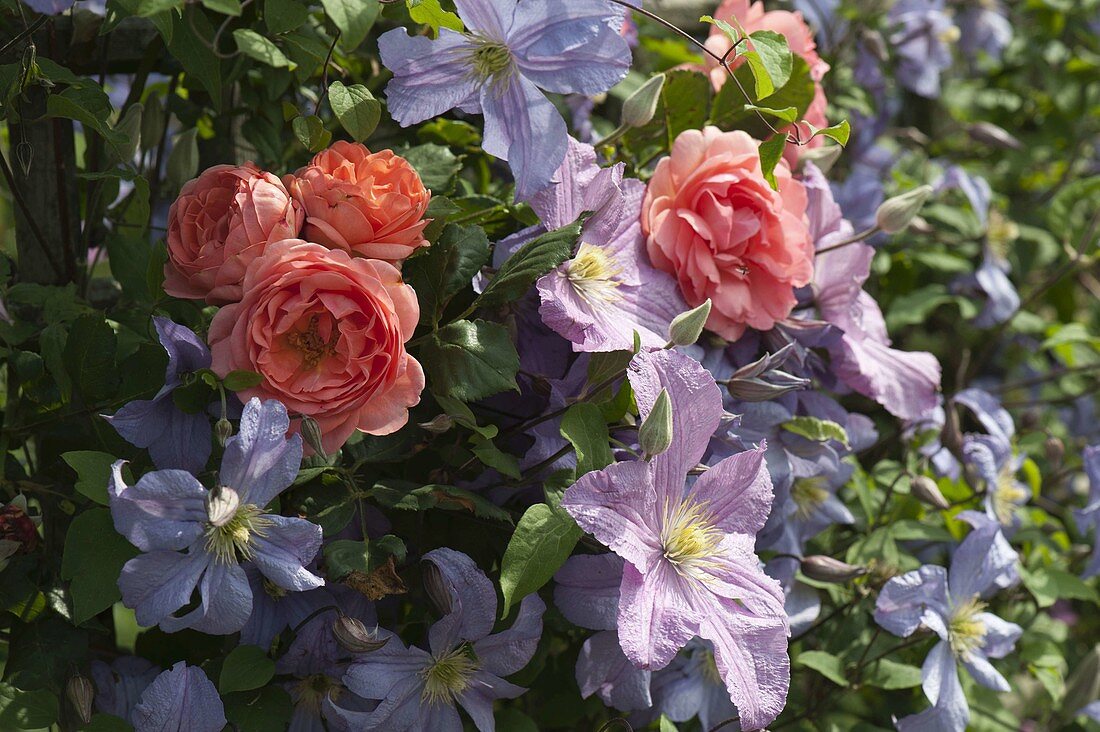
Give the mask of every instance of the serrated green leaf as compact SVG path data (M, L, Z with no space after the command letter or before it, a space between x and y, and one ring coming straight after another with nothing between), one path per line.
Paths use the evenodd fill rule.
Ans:
M470 402L504 391L518 389L515 378L519 368L519 358L509 333L502 325L480 320L471 321L459 320L431 333L421 352L421 361L427 371L429 387L436 393Z
M468 314L481 307L491 307L520 299L537 279L559 265L570 257L581 230L582 222L578 221L542 235L522 247L506 261L468 310Z
M469 287L471 280L489 259L490 247L485 231L479 227L448 224L436 242L408 260L403 269L406 279L414 288L419 298L422 322L433 325L439 321L447 305L454 296Z

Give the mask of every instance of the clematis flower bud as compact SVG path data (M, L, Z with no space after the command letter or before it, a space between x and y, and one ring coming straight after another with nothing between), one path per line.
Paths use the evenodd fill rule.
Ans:
M222 527L236 516L240 503L240 498L238 493L230 487L218 485L205 496L205 505L209 523L216 527Z
M654 116L666 78L662 72L650 78L628 97L623 104L622 110L621 123L624 127L641 127L649 123Z
M866 567L851 565L831 557L820 555L813 555L803 558L801 565L801 570L803 574L812 579L824 582L843 583L863 575L869 571Z
M989 122L979 121L968 126L967 131L970 137L977 142L1004 149L1017 150L1022 149L1022 143L1016 138L1002 128Z
M1063 460L1065 453L1065 444L1060 438L1052 436L1045 441L1044 448L1047 460L1054 465L1059 465Z
M300 431L304 441L308 445L323 459L327 459L327 454L323 446L321 430L316 420L310 416L307 415L302 417Z
M422 579L427 595L442 617L451 613L453 604L451 593L438 566L432 562L424 562L422 566Z
M388 643L389 638L379 639L375 633L367 629L361 621L341 613L333 625L333 635L341 645L349 651L356 654L369 653L380 649Z
M92 681L78 672L68 680L65 690L65 697L76 713L80 721L85 725L90 724L92 715L95 690Z
M910 487L910 494L915 498L923 502L940 510L946 510L950 504L943 495L935 481L929 477L924 475L920 475L912 479Z
M701 304L693 309L677 315L672 321L669 328L669 342L677 346L686 346L695 344L702 332L711 311L712 301L708 298Z
M431 420L427 422L419 423L419 427L432 434L442 434L450 430L454 425L454 420L449 414L439 414Z
M233 428L228 419L221 417L215 424L214 431L219 445L224 447L229 438L233 435Z
M640 426L638 438L640 446L647 460L668 450L671 444L673 435L673 428L671 408L671 401L667 389L662 389L655 401L649 414Z
M906 229L934 190L928 185L922 185L912 190L884 201L878 208L876 212L876 223L881 230L887 233L896 233Z

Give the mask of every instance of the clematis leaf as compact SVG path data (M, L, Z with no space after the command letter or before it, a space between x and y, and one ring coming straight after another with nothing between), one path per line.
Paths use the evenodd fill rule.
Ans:
M503 596L502 617L506 617L511 606L529 594L536 591L546 583L568 558L583 532L570 515L560 508L554 509L543 502L530 507L520 519L505 551L501 567L501 587Z

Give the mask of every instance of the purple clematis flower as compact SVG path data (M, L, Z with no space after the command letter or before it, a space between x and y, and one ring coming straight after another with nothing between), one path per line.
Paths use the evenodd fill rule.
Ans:
M732 703L716 665L713 647L710 643L696 639L690 642L667 667L654 673L652 684L655 711L660 712L674 722L685 722L697 717L702 730L709 730L716 725L737 715L736 707Z
M1030 489L1016 477L1024 462L1024 456L1014 454L1012 444L992 435L968 434L963 438L963 453L965 461L974 467L978 475L985 482L985 510L988 517L999 524L1008 535L1020 524L1019 510L1031 497Z
M1086 579L1100 574L1100 445L1085 447L1082 454L1085 470L1088 477L1090 488L1086 508L1073 511L1080 531L1085 532L1091 527L1094 531L1094 546L1091 558L1082 575Z
M772 500L772 487L764 462L764 446L723 459L687 486L688 474L703 455L723 416L722 397L712 376L695 360L674 351L640 352L631 362L628 374L643 420L664 388L672 403L673 429L671 448L649 461L622 462L585 475L566 491L561 504L581 526L625 560L617 624L622 651L634 664L649 669L663 669L695 635L714 643L717 667L739 712L742 729L759 729L775 718L784 707L789 680L788 627L780 585L762 572L753 550L756 535L767 519Z
M46 15L58 15L72 8L76 0L23 0L24 3L37 12Z
M823 319L845 332L838 344L830 349L837 376L852 389L879 402L892 414L903 420L919 420L938 406L941 366L932 354L924 352L905 352L892 348L880 307L862 287L869 275L875 249L861 242L842 246L820 254L816 258L812 285L815 302ZM823 250L852 236L852 227L841 215L826 181L818 169L808 166L803 181L809 196L808 212L817 250Z
M305 520L264 513L264 508L295 479L302 458L301 436L285 437L290 423L284 406L277 402L252 399L245 407L238 433L227 442L219 476L219 488L207 491L192 474L177 469L148 472L133 486L125 485L121 472L123 461L115 463L110 488L110 507L116 529L144 553L127 562L118 581L125 605L134 609L138 623L172 632L188 627L211 634L228 634L242 629L252 613L253 595L243 564L252 564L273 584L287 591L299 592L318 588L325 582L305 568L321 546L321 527ZM176 613L187 604L197 590L202 603L182 616Z
M887 20L898 28L889 38L891 48L898 58L896 73L898 81L904 86L915 93L928 98L937 98L940 94L940 73L951 65L952 61L950 44L959 39L959 31L945 10L943 0L899 0L890 9Z
M161 344L168 353L169 358L164 385L151 400L136 400L127 404L111 416L104 417L123 438L137 447L147 449L155 465L161 469L178 469L196 473L204 469L211 452L211 430L209 418L205 413L185 413L176 406L172 397L172 392L182 384L182 375L210 367L211 357L208 348L196 334L186 327L162 317L154 317L153 321Z
M95 704L97 711L120 718L130 723L137 732L219 732L226 724L222 702L215 688L200 668L187 666L181 661L165 672L144 658L126 656L117 659L110 665L98 660L91 662L91 672L96 689Z
M531 199L531 205L548 231L574 222L584 211L596 212L584 223L576 255L536 282L541 301L540 313L545 324L571 342L575 351L607 351L632 349L634 332L638 331L644 347L661 348L668 340L668 327L675 316L689 309L672 277L650 265L641 231L640 214L645 185L637 180L622 178L623 164L600 169L593 147L570 139L568 153L557 175L557 182Z
M365 713L347 709L330 701L326 703L353 729L385 729L391 732L460 732L463 726L455 704L462 705L480 732L492 732L494 725L492 706L495 699L516 698L526 690L502 679L522 669L533 656L542 632L543 603L535 593L524 598L511 628L491 636L497 605L493 584L468 556L445 547L425 554L433 597L450 611L429 629L429 650L405 645L395 636L382 648L352 662L343 678L346 687L362 698L381 701L375 710Z
M960 49L968 56L973 58L982 52L998 60L1014 35L1012 25L1006 15L1005 7L999 0L983 0L977 3L968 3L956 16L960 33Z
M383 64L395 74L386 91L390 112L398 123L405 127L438 116L456 107L485 116L483 147L489 154L509 162L516 182L516 199L525 200L550 184L567 151L566 123L543 92L593 94L606 91L624 77L630 65L630 49L618 30L624 13L605 0L542 0L535 2L508 0L456 0L457 11L468 29L462 34L443 27L435 41L422 36L409 37L403 29L390 30L378 39Z
M555 575L554 603L567 620L581 627L599 631L584 642L576 666L576 678L583 699L595 694L606 704L622 711L632 711L646 709L652 706L650 687L651 671L637 667L624 655L616 630L623 565L623 559L612 553L597 555L581 555L570 557Z
M997 691L1009 691L1009 683L989 662L989 658L1002 658L1012 650L1023 629L986 611L983 598L1018 581L1018 556L1001 533L999 525L978 512L959 513L958 518L968 521L975 527L955 551L949 570L936 565L926 565L917 570L892 578L881 590L874 615L878 624L895 635L908 637L922 627L935 632L940 638L927 657L922 667L923 689L933 706L929 710L898 720L897 725L902 732L963 732L969 720L969 710L959 678L957 664L961 663L978 683Z

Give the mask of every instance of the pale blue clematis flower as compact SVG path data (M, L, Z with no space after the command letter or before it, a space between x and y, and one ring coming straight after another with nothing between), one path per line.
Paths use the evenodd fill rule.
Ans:
M879 625L897 636L908 637L921 628L934 632L940 639L927 656L922 668L923 690L933 706L923 712L900 719L896 724L901 732L964 732L969 720L969 709L958 674L958 664L962 664L976 682L993 690L1004 692L1010 689L1008 682L990 663L989 658L1002 658L1012 651L1023 629L986 611L983 598L1018 581L1018 556L1005 539L999 525L982 514L969 511L958 515L975 527L954 553L949 570L933 564L890 579L879 595L874 616Z
M543 92L593 94L604 92L624 77L631 62L629 46L618 30L622 22L622 10L605 0L456 0L456 8L467 29L462 33L441 27L438 39L407 35L403 28L391 30L378 39L383 64L395 74L386 91L390 113L401 126L409 126L437 116L455 108L485 115L483 147L489 154L509 162L516 182L516 199L525 200L549 185L566 154L567 134L565 122Z

